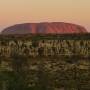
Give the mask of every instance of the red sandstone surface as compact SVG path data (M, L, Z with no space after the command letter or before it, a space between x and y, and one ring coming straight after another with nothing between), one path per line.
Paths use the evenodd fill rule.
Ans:
M48 22L44 23L30 23L18 24L11 26L7 28L2 31L2 34L30 34L28 33L35 34L69 34L72 33L70 34L75 33L86 33L87 31L84 27L79 25L69 23L59 22L46 23Z

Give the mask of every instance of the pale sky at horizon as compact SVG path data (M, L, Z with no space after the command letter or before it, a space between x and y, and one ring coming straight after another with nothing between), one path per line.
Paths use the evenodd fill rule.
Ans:
M6 27L16 24L21 23L43 22L67 22L81 25L85 27L89 32L90 30L90 0L0 0L0 30L1 30Z

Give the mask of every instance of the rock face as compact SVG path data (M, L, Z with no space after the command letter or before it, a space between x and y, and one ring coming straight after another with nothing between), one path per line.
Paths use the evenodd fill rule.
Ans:
M18 24L7 28L2 31L2 34L30 34L28 33L35 34L61 34L76 33L86 33L87 31L85 28L79 25L72 24L70 23L58 22L46 23L48 22L44 23L30 23Z

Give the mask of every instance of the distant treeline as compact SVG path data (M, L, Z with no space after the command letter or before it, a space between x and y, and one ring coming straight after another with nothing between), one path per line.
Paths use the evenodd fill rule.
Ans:
M71 40L72 39L76 40L81 39L87 39L85 40L90 39L90 33L76 33L78 34L74 33L76 34L29 34L21 35L23 34L12 35L14 34L6 35L0 35L0 39L2 40L3 39L7 40L12 39L32 39L36 40L41 39L60 39L58 40L62 39L60 40L65 39L65 40L70 39Z

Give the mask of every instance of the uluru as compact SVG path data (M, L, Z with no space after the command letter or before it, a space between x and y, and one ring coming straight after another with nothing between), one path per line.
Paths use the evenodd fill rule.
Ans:
M1 34L7 35L8 34L69 34L72 33L70 34L75 33L87 33L87 30L82 26L70 23L58 22L53 22L47 23L49 22L45 22L41 23L28 23L18 24L8 27L1 32Z

